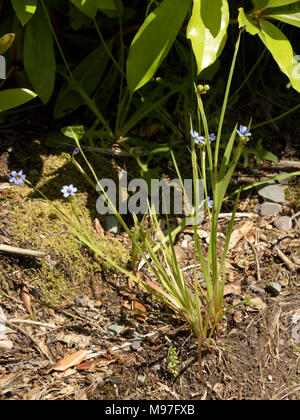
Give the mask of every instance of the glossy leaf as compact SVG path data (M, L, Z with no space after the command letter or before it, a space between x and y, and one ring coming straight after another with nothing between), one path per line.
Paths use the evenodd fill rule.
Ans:
M56 66L53 41L51 30L41 4L39 4L38 8L33 18L30 20L26 26L24 41L24 65L26 73L34 89L45 104L49 101L54 89L55 81Z
M252 35L256 35L259 31L260 30L256 25L254 20L252 19L247 15L245 13L243 8L239 8L239 14L238 18L239 24L239 28L240 28L246 25L246 31Z
M192 0L164 0L160 6L156 8L153 12L149 14L134 38L129 51L129 55L127 63L127 79L130 90L135 91L147 83L153 76L165 57L168 53L176 37L192 3Z
M298 2L293 5L289 7L284 7L269 9L267 11L267 15L274 19L278 20L297 27L300 27L300 1L298 0Z
M283 6L288 5L299 2L299 0L268 0L267 5L267 7L279 7Z
M229 21L229 10L227 0L194 0L193 12L187 28L187 37L191 40L193 49L197 63L198 75L203 70L215 62L218 57L221 53L225 44L227 37L227 29Z
M260 38L271 53L279 66L282 72L286 74L290 81L293 88L300 92L300 80L299 73L297 70L297 63L295 63L294 55L292 47L290 43L286 37L276 26L269 22L265 20L260 20L261 30L259 33Z
M9 33L11 34L7 34L0 38L0 53L1 55L6 53L6 52L12 45L15 39L15 34L13 33Z
M32 18L36 11L37 7L37 0L11 0L12 5L14 9L19 20L23 26Z
M29 101L35 98L37 95L33 92L29 90L25 89L10 89L6 90L0 91L0 112L6 111L14 108L24 104Z

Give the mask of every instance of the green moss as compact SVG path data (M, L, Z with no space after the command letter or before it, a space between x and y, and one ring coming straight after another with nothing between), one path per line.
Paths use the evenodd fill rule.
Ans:
M8 204L11 210L12 224L10 228L14 234L14 238L20 247L29 247L51 255L52 260L57 262L57 268L50 268L43 259L39 267L30 270L30 283L41 291L41 300L45 303L52 305L57 305L61 297L71 295L73 290L80 285L85 290L95 272L110 269L110 265L99 257L95 256L72 234L70 226L66 225L58 216L53 206L55 204L75 222L76 218L72 213L71 203L62 197L60 190L62 186L71 183L77 186L79 191L72 203L84 227L100 251L122 265L126 264L129 257L128 252L117 239L108 237L100 238L95 231L93 224L94 217L98 214L91 206L95 207L97 196L90 196L94 192L89 190L83 181L74 181L74 176L69 179L59 175L59 167L64 171L65 159L55 156L49 156L45 159L44 170L36 185L47 196L52 195L51 202L40 198L29 186L25 185L21 188L13 187Z

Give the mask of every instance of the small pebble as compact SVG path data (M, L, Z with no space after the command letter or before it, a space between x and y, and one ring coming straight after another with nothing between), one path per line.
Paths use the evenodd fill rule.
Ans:
M276 219L274 222L274 226L278 229L286 232L291 230L292 228L293 227L291 218L287 216L281 216L277 218Z
M133 341L130 346L132 350L137 351L141 346L141 341Z
M273 377L270 375L268 375L268 379L271 383L273 381Z
M119 325L116 324L108 326L108 328L109 332L113 334L113 335L117 335L121 333L124 329L126 327Z
M76 306L82 307L86 307L89 306L90 301L88 297L84 295L82 296L78 296L75 298L75 302Z
M144 384L147 378L145 375L139 375L138 377L138 381L142 384Z
M276 203L272 203L267 202L263 203L256 208L257 213L261 216L271 216L282 211L282 206Z
M281 285L279 283L275 282L272 282L268 284L267 285L265 288L266 292L270 293L273 297L275 297L279 295L281 291Z
M287 185L289 184L290 174L284 172L279 175L285 175L286 173L287 177L283 178L278 180L279 183L283 185Z
M266 200L278 203L284 203L285 201L285 194L281 187L278 185L268 185L268 186L261 188L258 192L258 194Z
M118 222L117 218L113 215L107 215L105 219L106 229L108 231L113 234L117 234L118 232Z
M113 385L118 385L122 384L122 380L121 377L115 377L111 378L111 381Z
M189 242L188 241L184 239L181 244L182 247L184 248L188 248L189 244Z

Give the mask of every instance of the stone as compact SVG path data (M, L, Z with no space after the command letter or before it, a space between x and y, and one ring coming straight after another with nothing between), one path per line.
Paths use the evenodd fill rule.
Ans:
M189 244L188 241L184 239L181 244L182 247L184 248L188 248Z
M267 186L276 184L277 183L273 180L271 180L267 183L263 184L263 186ZM260 179L261 183L263 181L267 181L270 179L267 177L261 177Z
M291 230L292 228L293 227L291 218L287 216L281 216L277 218L276 219L274 222L274 226L278 229L286 232Z
M183 238L188 242L192 241L193 240L193 236L189 234L184 234Z
M176 245L175 244L174 251L175 249L175 254L178 261L179 262L180 262L186 259L187 257L186 253L185 253L181 247L182 246Z
M284 172L279 175L287 175L286 177L278 180L279 183L283 185L287 185L289 184L289 180L291 177L291 175L285 172Z
M138 375L138 378L137 378L140 383L143 384L144 384L147 378L147 376L143 375Z
M139 340L135 340L137 341L133 341L130 346L132 350L137 351L141 346L141 341Z
M122 384L122 380L121 377L115 377L111 378L111 381L113 385L118 385Z
M113 334L113 335L117 335L121 333L123 331L125 327L117 324L115 324L108 326L108 328L109 332Z
M261 216L271 216L275 214L279 213L282 211L282 207L280 204L274 203L264 202L266 203L263 203L257 207L257 213Z
M90 301L88 297L89 296L82 295L84 296L78 296L75 298L75 302L76 306L83 307L88 307L90 303Z
M271 282L270 284L269 282L265 288L266 292L270 293L273 297L275 297L279 295L281 291L281 285L279 283L275 282Z
M284 203L285 201L285 194L281 187L278 185L268 185L268 186L261 188L258 192L259 195L265 199L276 203Z
M117 218L113 215L107 215L105 219L106 229L108 231L113 234L117 234L119 229L118 226L118 222Z

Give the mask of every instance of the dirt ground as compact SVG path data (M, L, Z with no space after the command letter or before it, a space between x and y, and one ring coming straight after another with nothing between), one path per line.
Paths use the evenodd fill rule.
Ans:
M128 285L128 279L96 258L71 235L61 221L54 217L47 204L28 187L13 187L8 184L8 172L15 169L23 169L30 179L58 203L62 203L59 190L60 183L66 184L74 179L74 173L55 152L44 148L27 128L27 134L20 143L12 133L1 134L0 153L0 244L45 252L48 258L25 257L12 253L0 252L0 307L6 319L6 334L12 348L0 352L0 399L5 400L198 400L241 399L274 400L279 399L296 400L300 398L300 299L299 186L295 178L282 188L289 193L282 213L293 218L293 229L287 232L280 231L273 226L274 217L260 217L252 211L261 200L255 190L243 195L238 211L249 215L236 219L234 230L248 226L247 235L242 237L229 253L225 298L229 307L247 296L256 301L256 306L243 305L228 313L209 350L203 349L202 358L204 382L200 380L198 361L198 343L187 327L145 293ZM80 190L85 192L78 198L83 218L103 248L124 263L128 257L128 240L122 232L116 235L102 232L93 209L94 197L83 182ZM185 231L177 239L178 258L183 266L188 267L193 253L193 241L183 247ZM263 162L259 167L259 176L271 176L281 171ZM200 236L203 248L207 247L206 239L208 226L204 221ZM272 281L282 286L279 295L265 287ZM225 215L220 222L220 233L224 232L229 219ZM235 182L249 177L249 171L236 175ZM144 267L139 275L152 278ZM175 349L176 357L169 356L171 348ZM106 163L100 156L99 168ZM224 211L230 212L230 201ZM220 248L224 238L220 235Z

